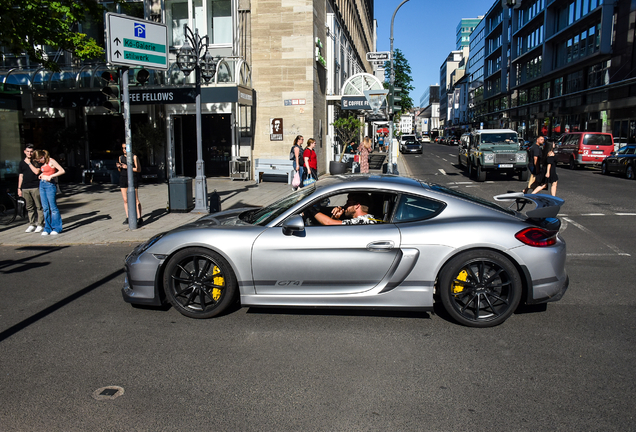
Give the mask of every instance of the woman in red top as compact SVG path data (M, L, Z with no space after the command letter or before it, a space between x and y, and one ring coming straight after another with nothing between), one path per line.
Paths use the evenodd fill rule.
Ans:
M40 163L41 167L41 174L39 175L40 183L40 194L44 216L45 226L41 235L45 236L50 235L56 235L62 232L63 226L61 216L56 201L56 197L57 185L53 179L64 174L65 170L61 167L57 161L50 157L48 151L44 150L36 150L34 159Z
M315 139L311 138L307 141L307 146L303 153L304 163L307 175L311 174L314 179L318 180L317 167L317 158L315 150L314 150L316 143Z

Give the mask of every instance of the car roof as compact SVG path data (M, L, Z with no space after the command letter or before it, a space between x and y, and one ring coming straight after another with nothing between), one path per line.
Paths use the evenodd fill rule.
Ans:
M416 179L387 174L344 174L340 175L333 175L323 179L316 183L316 187L320 189L324 188L328 188L341 185L345 183L361 187L368 187L381 189L386 187L390 188L395 187L423 187L421 182Z
M478 134L485 133L518 133L513 130L509 129L482 129L474 131L474 133L480 133Z

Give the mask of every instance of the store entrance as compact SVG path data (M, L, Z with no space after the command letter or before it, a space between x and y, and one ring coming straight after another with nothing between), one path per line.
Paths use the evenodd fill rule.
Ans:
M205 177L229 177L229 162L231 158L232 131L231 114L204 114L202 118L202 144L203 158L205 165ZM174 119L174 132L175 174L181 176L196 177L197 146L196 139L196 115L176 115Z

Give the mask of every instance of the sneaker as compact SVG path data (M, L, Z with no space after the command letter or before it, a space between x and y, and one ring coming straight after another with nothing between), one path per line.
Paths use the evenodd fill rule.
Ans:
M37 233L38 233L42 232L43 228L42 226L37 226L34 232Z
M35 231L36 227L32 225L30 225L26 230L25 232L27 233L31 233Z
M48 232L44 231L40 234L43 236L48 236L49 234Z
M59 233L55 231L53 231L49 234L52 235L58 235Z
M129 223L128 218L126 218L123 223L123 225L127 225Z

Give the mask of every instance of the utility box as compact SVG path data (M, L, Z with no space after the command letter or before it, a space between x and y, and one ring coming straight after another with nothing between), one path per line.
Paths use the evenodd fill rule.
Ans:
M192 187L192 183L193 179L189 177L175 177L169 179L169 206L171 212L190 212L195 207L193 198Z

